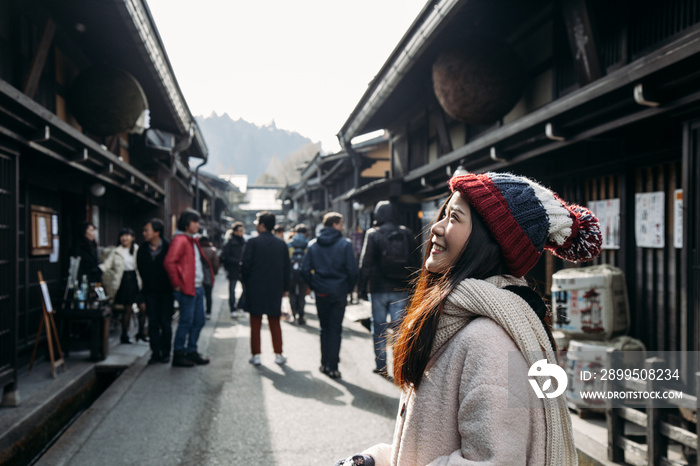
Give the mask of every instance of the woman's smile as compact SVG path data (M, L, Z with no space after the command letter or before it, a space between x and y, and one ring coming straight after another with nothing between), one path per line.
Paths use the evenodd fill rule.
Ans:
M445 251L445 248L442 246L438 244L433 242L432 247L431 254L439 254Z
M471 234L472 226L471 211L468 203L459 192L455 192L441 213L441 218L431 227L431 248L430 253L424 266L431 272L438 273L446 272L455 262L463 250Z

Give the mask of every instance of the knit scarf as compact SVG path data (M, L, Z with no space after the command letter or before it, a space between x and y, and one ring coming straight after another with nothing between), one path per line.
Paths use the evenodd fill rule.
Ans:
M506 331L516 344L530 366L540 359L546 357L549 363L556 363L555 356L546 332L539 318L526 302L516 294L502 288L510 285L527 286L525 279L507 275L491 277L485 280L465 279L449 294L438 322L438 326L431 351L431 357L460 330L476 317L485 316L496 322ZM554 399L543 399L546 427L546 464L551 466L572 465L578 464L578 459L574 444L570 417L563 395Z

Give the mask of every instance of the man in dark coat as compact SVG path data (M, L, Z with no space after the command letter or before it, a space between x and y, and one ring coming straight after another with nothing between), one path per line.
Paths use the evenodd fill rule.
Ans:
M282 353L282 339L280 323L282 297L288 295L291 268L289 255L286 244L272 233L275 225L275 215L266 211L258 214L256 222L257 237L248 240L243 250L243 255L241 263L241 279L245 290L244 301L245 310L250 313L251 343L251 356L250 363L256 366L260 366L260 331L262 323L262 316L267 315L273 343L273 348L276 355L275 362L280 365L285 363L286 359Z
M321 371L332 378L341 378L338 368L343 319L347 302L347 295L352 291L358 275L357 266L352 245L349 240L343 238L344 220L342 215L336 212L330 212L325 215L323 221L324 227L317 238L311 241L302 262L301 274L315 293L317 310L321 329Z
M169 363L172 340L173 290L163 263L169 248L169 242L163 238L164 232L164 223L159 219L153 218L143 227L143 234L145 241L138 250L136 259L142 280L142 297L149 324L150 345L152 354L148 364L159 363Z
M232 226L230 236L223 248L221 256L221 260L226 271L229 282L229 304L231 317L235 317L236 302L235 291L236 285L240 278L240 265L243 248L245 244L244 233L244 225L240 222L235 222Z

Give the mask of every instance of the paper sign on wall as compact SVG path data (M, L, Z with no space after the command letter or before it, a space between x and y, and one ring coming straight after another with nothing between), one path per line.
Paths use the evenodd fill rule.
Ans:
M665 199L664 192L651 192L649 193L637 193L635 196L635 237L637 247L656 248L665 248L665 240L664 205Z
M674 225L674 247L682 250L683 244L683 189L678 189L674 191L674 215L673 219Z
M606 200L592 201L587 204L590 211L599 219L603 236L603 240L602 249L620 249L620 199L608 199Z

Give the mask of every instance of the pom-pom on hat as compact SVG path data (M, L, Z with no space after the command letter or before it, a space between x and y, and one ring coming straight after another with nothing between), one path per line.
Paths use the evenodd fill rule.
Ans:
M588 209L578 205L568 205L550 190L527 178L507 173L488 172L481 174L464 174L456 175L448 181L452 192L459 191L484 220L486 225L500 246L510 273L516 276L524 276L538 261L544 249L549 249L558 257L571 262L582 262L591 260L600 253L602 238L599 221Z

